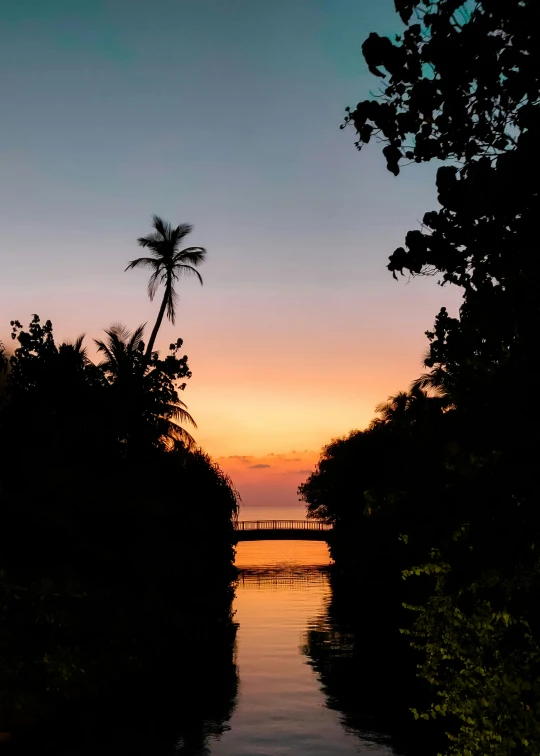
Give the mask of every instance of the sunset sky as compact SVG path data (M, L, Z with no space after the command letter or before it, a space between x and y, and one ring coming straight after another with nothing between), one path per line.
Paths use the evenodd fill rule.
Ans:
M433 167L410 166L397 179L387 172L379 145L357 154L352 130L339 131L344 109L377 90L377 81L368 74L359 48L369 32L396 33L401 28L391 0L50 0L4 0L0 10L0 72L2 92L0 218L2 224L0 296L0 339L9 340L9 321L15 317L26 323L34 312L52 320L59 340L86 333L89 344L112 322L121 321L131 328L155 320L159 303L147 301L145 271L123 272L128 260L139 255L135 238L148 232L152 213L196 226L187 244L208 247L203 288L193 278L182 281L177 325L163 326L156 345L162 349L181 335L193 374L183 397L199 426L194 437L230 473L243 498L245 520L266 514L302 516L295 489L315 464L321 447L331 439L368 423L376 404L417 377L427 345L424 333L442 304L456 312L458 295L428 279L394 281L386 269L387 257L428 210L437 208Z

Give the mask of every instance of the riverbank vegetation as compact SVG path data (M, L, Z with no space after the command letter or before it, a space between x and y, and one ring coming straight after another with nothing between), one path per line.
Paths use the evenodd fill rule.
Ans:
M442 308L428 337L427 371L409 388L378 407L378 415L368 428L332 442L324 449L317 469L299 489L310 515L335 524L332 554L345 573L374 577L396 602L408 604L411 618L403 627L420 656L420 674L431 687L431 704L414 715L439 720L448 737L448 754L537 754L540 750L540 615L538 600L540 584L537 460L540 424L533 389L537 366L537 324L539 319L537 234L540 115L540 63L536 35L539 11L534 1L460 3L453 0L396 0L396 8L407 29L394 41L372 33L362 47L370 71L382 81L379 96L348 110L345 125L356 129L358 150L376 139L382 143L388 169L397 176L405 164L443 160L437 172L438 209L426 212L421 227L408 232L404 244L391 255L388 267L393 275L436 276L440 284L459 286L464 298L457 319Z
M192 374L178 338L164 355L146 347L144 325L131 330L114 323L94 345L95 359L89 358L89 341L82 336L72 342L56 343L52 322L34 315L28 327L12 320L13 355L2 349L0 396L0 453L3 465L0 484L3 530L0 572L0 730L10 729L54 712L61 701L87 698L149 670L186 669L186 657L210 657L209 648L227 648L231 665L234 630L231 614L234 526L239 500L231 481L196 443L192 435L195 423L180 396ZM155 234L165 232L153 249L157 260L151 281L151 294L164 282L164 303L150 339L155 338L166 308L173 317L178 266L200 263L202 251L178 251L178 243L190 227L173 228L154 217ZM185 696L189 695L190 682L185 679Z

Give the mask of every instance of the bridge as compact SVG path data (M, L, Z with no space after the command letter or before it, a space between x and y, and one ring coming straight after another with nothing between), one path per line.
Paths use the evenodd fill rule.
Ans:
M258 521L238 521L235 526L237 541L272 540L327 540L329 532L332 530L332 526L319 520L262 520Z

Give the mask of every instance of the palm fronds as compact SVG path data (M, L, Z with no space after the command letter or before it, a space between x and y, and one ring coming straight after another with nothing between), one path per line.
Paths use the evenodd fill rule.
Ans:
M153 301L159 286L163 285L165 289L161 307L147 346L145 358L148 362L153 352L154 343L164 315L174 324L176 317L177 295L174 285L181 275L195 276L202 286L203 280L197 268L205 261L206 249L198 247L179 248L180 242L193 230L191 224L184 223L174 227L155 214L152 218L152 233L137 240L139 246L149 250L151 256L137 258L129 262L125 270L146 267L152 270L147 289L149 300Z

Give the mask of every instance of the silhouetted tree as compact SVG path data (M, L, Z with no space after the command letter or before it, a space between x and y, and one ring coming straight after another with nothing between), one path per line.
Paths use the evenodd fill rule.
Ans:
M453 283L463 288L464 300L459 319L450 317L443 307L429 335L431 343L426 365L446 374L463 412L468 405L489 442L502 448L509 437L523 437L519 414L514 411L510 386L530 380L534 373L536 326L540 313L537 294L538 260L536 253L539 198L535 177L540 165L537 143L540 135L540 78L540 56L533 31L539 18L535 0L501 3L489 0L470 5L449 0L422 2L399 0L395 4L408 29L394 42L373 32L362 46L370 71L384 79L379 99L360 102L345 119L357 129L359 149L374 137L386 143L383 150L389 170L397 174L403 161L451 160L458 164L439 167L437 174L438 199L443 208L425 214L422 228L408 232L404 245L391 254L389 269L393 272L441 276L441 283Z
M152 302L160 284L164 284L164 293L157 319L149 339L145 354L147 362L151 357L155 341L165 313L173 325L175 321L177 296L175 285L181 275L195 275L202 285L203 281L201 275L196 268L204 262L206 255L206 250L201 247L191 247L179 250L180 243L192 231L192 226L188 224L181 224L174 228L158 216L154 214L153 221L154 232L149 235L138 239L139 246L149 249L152 256L138 258L130 262L126 270L138 267L148 267L153 271L148 284L148 295Z
M105 355L99 366L114 383L123 382L129 383L134 377L142 377L145 371L145 366L141 356L144 351L143 336L145 325L141 325L131 333L123 324L113 324L110 328L105 330L108 340L108 344L101 340L94 340L98 348L98 352Z
M14 725L18 705L30 718L45 701L47 708L62 698L87 695L158 663L168 653L176 654L176 664L181 664L184 642L191 650L234 638L231 613L234 543L233 523L237 516L239 498L229 479L178 423L193 421L178 396L191 376L186 355L181 356L182 339L176 341L162 360L156 352L145 360L142 325L132 333L118 324L106 330L106 338L97 342L101 363L95 365L89 358L81 335L74 343L55 344L52 323L34 315L28 329L12 320L12 336L17 345L10 359L0 410L0 513L6 534L0 562L0 724Z
M299 488L299 496L307 503L307 515L334 524L331 543L332 556L342 565L346 563L358 570L366 570L365 579L377 577L372 568L377 565L377 572L401 586L400 570L410 564L411 553L423 556L440 524L445 506L443 502L447 479L445 469L448 436L451 432L454 417L445 407L445 400L439 396L431 396L417 387L410 392L402 392L376 407L380 415L363 431L353 431L346 437L335 440L324 448L316 469ZM410 544L406 554L403 550L403 535ZM432 502L439 498L437 508Z
M7 372L8 363L8 359L5 348L4 344L0 341L0 372L3 373Z
M425 214L421 228L408 232L404 246L394 250L388 267L393 274L440 275L440 282L460 286L464 296L458 319L442 308L428 337L431 345L425 364L430 370L415 385L445 394L447 403L440 425L445 455L436 475L429 455L424 457L424 474L430 476L432 505L444 513L440 530L430 530L431 548L409 571L431 584L431 594L415 604L419 616L411 640L425 651L423 673L438 689L438 701L423 717L447 715L453 754L536 754L540 749L537 721L540 715L540 621L537 598L540 588L540 565L536 556L540 529L536 456L540 443L540 415L536 405L524 411L516 402L516 387L532 396L537 369L537 325L540 313L537 217L540 209L537 175L540 164L540 49L536 40L540 9L536 0L480 0L472 4L453 0L396 0L396 8L407 28L395 41L372 32L362 47L371 72L382 79L380 95L349 110L345 121L358 131L358 149L375 138L382 142L388 169L397 176L403 162L451 161L437 170L438 209ZM397 421L409 400L402 396L386 409ZM395 489L403 501L414 488L406 475ZM423 437L431 423L411 428L410 438ZM417 529L412 519L405 533Z
M0 341L0 401L2 400L2 396L4 392L6 383L6 379L9 366L9 361L7 353L4 344Z
M169 444L179 441L189 446L194 445L194 439L178 422L188 423L197 428L196 424L178 395L178 390L185 388L185 383L180 386L174 382L191 375L187 363L187 356L179 360L176 355L182 344L182 340L170 345L170 355L164 360L160 360L157 354L153 354L149 365L145 360L143 339L144 325L139 326L132 334L121 324L116 324L106 331L107 341L95 340L98 350L104 357L98 367L103 370L111 387L111 397L115 413L122 417L122 426L131 437L134 433L140 437L146 435L143 428L147 425L151 436L155 429L159 441Z

